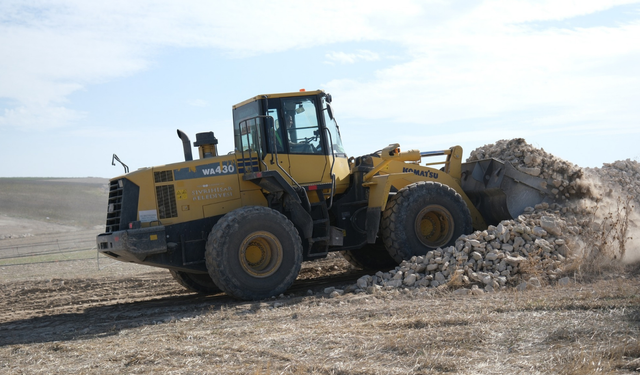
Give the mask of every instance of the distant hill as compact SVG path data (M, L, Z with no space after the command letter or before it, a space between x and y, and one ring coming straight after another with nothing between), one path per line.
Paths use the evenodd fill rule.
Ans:
M105 224L108 195L108 179L90 177L92 178L0 178L0 215L11 217L22 218L78 227L92 227Z

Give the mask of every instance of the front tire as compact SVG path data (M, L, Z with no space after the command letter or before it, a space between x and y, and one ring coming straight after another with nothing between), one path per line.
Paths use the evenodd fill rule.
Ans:
M428 251L453 245L458 237L472 232L472 220L468 207L460 195L454 189L437 182L423 181L406 186L390 199L382 217L382 234L384 243L391 257L399 263L403 260L408 260L414 256L425 255Z
M208 274L204 274L186 273L188 272L170 270L171 275L177 282L188 290L194 292L202 294L217 294L222 292L220 288L217 287L211 278Z
M267 207L251 206L237 209L225 215L213 228L208 238L205 255L206 262L209 273L216 285L229 295L243 300L258 300L281 294L288 289L297 277L302 263L302 243L293 223L280 213Z

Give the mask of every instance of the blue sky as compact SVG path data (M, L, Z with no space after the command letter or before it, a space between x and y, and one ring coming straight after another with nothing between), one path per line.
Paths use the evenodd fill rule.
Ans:
M522 137L530 143L580 166L593 167L617 160L640 157L640 1L422 1L400 0L392 2L326 0L322 2L278 1L129 1L89 2L82 0L39 1L5 0L0 3L0 177L113 177L123 170L110 164L114 152L132 169L181 161L184 155L175 129L183 130L194 139L197 132L214 131L222 153L232 150L231 105L259 94L324 88L333 95L335 112L349 156L365 154L397 142L405 149L436 150L460 144L467 154L475 148L502 139Z

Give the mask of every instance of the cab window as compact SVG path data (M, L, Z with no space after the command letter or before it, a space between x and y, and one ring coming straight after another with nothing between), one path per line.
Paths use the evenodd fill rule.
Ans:
M284 124L281 120L279 114L278 107L276 106L270 107L267 112L267 117L268 141L268 152L272 152L273 144L275 144L277 153L284 153L285 151L284 145L286 140L284 132Z
M284 122L284 126L287 134L289 151L293 154L325 154L322 145L315 102L314 98L292 98L282 100L282 105L284 118L280 122Z
M261 118L259 117L259 103L256 101L234 109L233 113L234 123L234 134L236 151L260 151L260 136Z
M340 132L337 124L334 118L330 114L330 108L328 108L331 104L327 103L323 97L323 112L324 116L325 124L330 134L330 139L327 141L330 142L331 147L330 151L333 151L333 154L337 157L342 157L346 158L347 156L346 152L342 143L341 138Z

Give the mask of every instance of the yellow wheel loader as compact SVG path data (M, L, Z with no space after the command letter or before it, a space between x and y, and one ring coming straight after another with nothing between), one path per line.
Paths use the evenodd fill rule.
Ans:
M110 180L106 232L97 236L98 251L117 260L167 268L179 284L192 291L209 294L223 292L236 298L252 300L265 298L283 293L296 279L303 261L326 257L329 252L339 251L354 265L371 269L388 269L413 256L425 254L429 250L452 245L459 236L518 215L527 207L553 198L543 180L521 173L509 164L492 159L462 164L462 147L430 152L401 151L398 144L392 144L377 152L354 158L347 157L331 106L331 95L320 90L255 96L233 107L235 150L227 155L218 155L217 140L212 132L197 134L193 146L198 148L199 158L194 160L189 137L178 129L186 160L177 163L138 170Z

